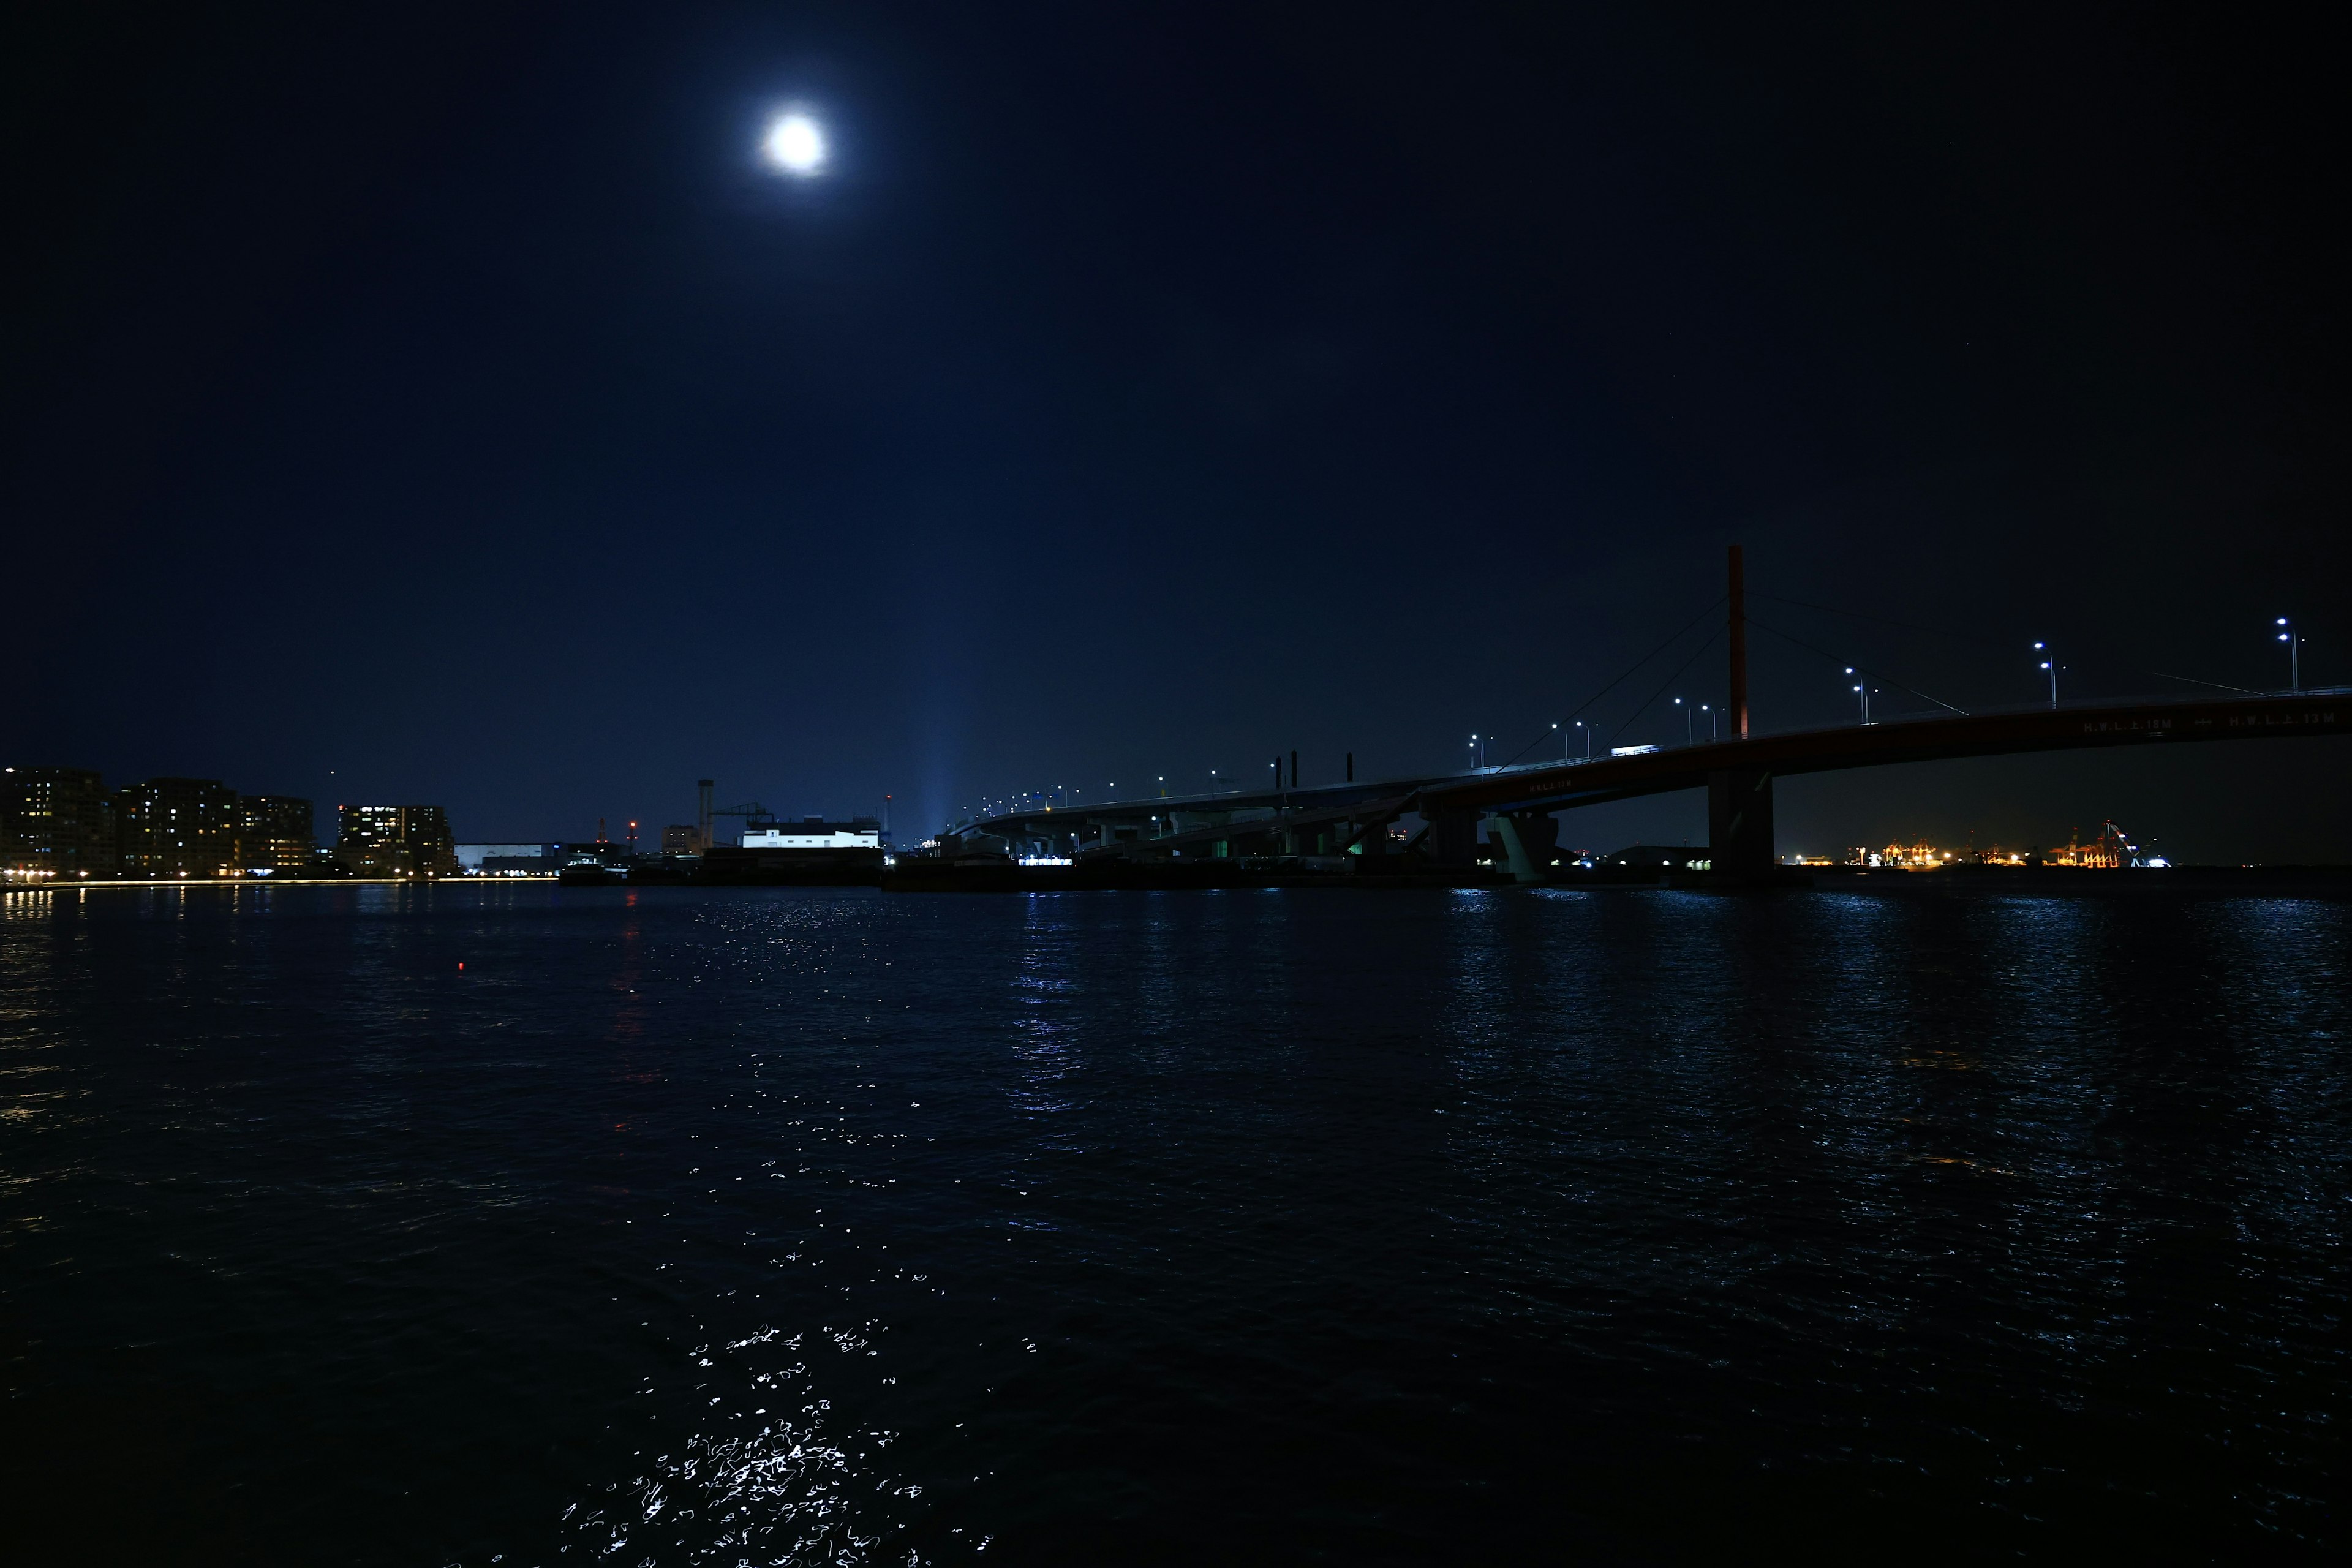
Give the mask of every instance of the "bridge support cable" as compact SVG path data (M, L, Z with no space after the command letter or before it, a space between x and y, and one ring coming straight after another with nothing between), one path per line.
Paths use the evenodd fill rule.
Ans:
M1643 704L1635 709L1609 738L1612 743L1653 704L1663 695L1713 643L1722 631L1712 634L1694 650L1691 654Z
M1755 596L1780 604L1874 623L1905 630L1945 638L1981 647L2009 651L2011 644L2001 640L1864 612L1812 603L1759 591Z
M1849 667L1870 679L1884 681L1898 689L1963 717L1969 716L1967 710L1910 687L1882 672L1872 671L1858 663ZM1848 664L1841 656L1818 648L1792 636L1759 622L1751 621L1757 627L1808 651L1843 666Z
M1977 635L1836 606L1817 604L1760 592L1757 596L1797 607L1866 621L1979 647L2008 653L2015 651L2011 643ZM2173 680L2244 695L2262 695L2260 689L2250 689L2147 668L2143 673L2163 679Z
M2264 695L2258 690L2232 686L2158 671L2147 672L2163 679L2248 695Z
M1606 684L1564 715L1564 720L1571 721L1586 712L1618 686L1650 662L1662 655L1726 602L1725 597L1719 596L1649 652L1627 667ZM1549 734L1540 733L1501 765L1506 768L1515 764L1529 752L1550 738ZM1699 651L1703 651L1706 644L1702 644Z

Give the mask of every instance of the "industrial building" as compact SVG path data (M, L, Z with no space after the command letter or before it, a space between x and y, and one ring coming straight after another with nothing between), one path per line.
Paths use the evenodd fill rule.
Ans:
M551 843L457 843L453 849L459 870L466 875L505 876L551 874L562 865L562 845Z

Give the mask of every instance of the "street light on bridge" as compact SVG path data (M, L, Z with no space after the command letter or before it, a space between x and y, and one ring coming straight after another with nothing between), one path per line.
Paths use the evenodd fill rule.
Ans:
M2047 649L2045 643L2037 640L2033 645L2034 651L2050 652L2052 656L2043 659L2039 667L2049 675L2051 706L2053 710L2058 706L2056 686L2057 664L2054 658L2054 652Z
M2275 624L2282 628L2277 637L2277 640L2287 644L2290 656L2290 690L2300 691L2299 667L2299 637L2295 635L2289 617L2277 617Z
M1859 722L1866 727L1870 722L1868 698L1867 678L1865 677L1851 689L1858 695ZM1854 676L1858 673L1853 667L1846 667L1844 673L1849 676Z
M1686 727L1686 747L1695 743L1695 711L1686 705L1684 699L1678 696L1673 700L1674 705L1685 707Z

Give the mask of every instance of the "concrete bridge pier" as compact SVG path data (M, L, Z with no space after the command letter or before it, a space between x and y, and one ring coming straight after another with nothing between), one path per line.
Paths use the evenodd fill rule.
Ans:
M1715 874L1769 879L1775 867L1772 787L1772 774L1766 769L1716 770L1708 774L1710 866Z
M1511 814L1498 814L1487 818L1489 837L1503 847L1514 881L1524 884L1547 881L1556 849L1559 828L1558 818L1548 812L1532 811Z
M1469 867L1475 864L1479 813L1475 808L1433 805L1424 808L1423 814L1428 822L1428 851L1433 863L1442 867Z

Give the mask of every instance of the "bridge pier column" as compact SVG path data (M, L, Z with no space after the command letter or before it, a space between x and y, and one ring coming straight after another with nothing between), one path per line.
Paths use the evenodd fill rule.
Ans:
M1441 867L1468 867L1475 864L1476 838L1478 814L1475 808L1433 806L1424 813L1429 823L1428 844L1431 859Z
M1770 877L1775 863L1771 773L1762 769L1712 771L1708 780L1710 858L1713 872L1760 879Z
M1557 818L1546 811L1492 816L1487 820L1490 836L1500 843L1506 852L1508 868L1515 880L1523 884L1547 881L1559 828Z

